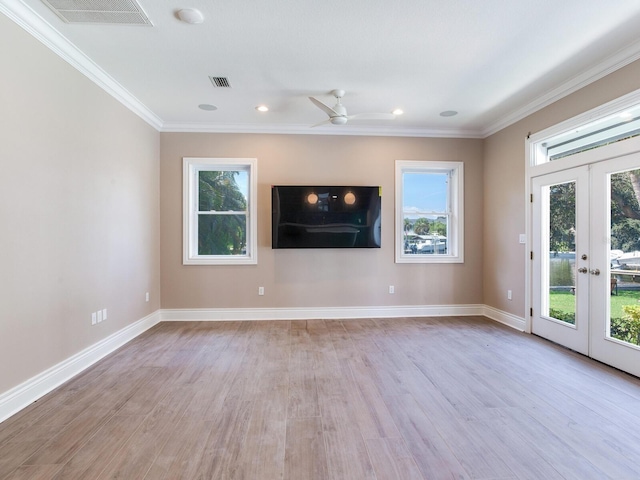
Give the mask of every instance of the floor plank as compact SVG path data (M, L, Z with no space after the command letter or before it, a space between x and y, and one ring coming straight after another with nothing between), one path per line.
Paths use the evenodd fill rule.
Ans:
M328 479L327 460L321 420L319 417L300 418L295 417L288 419L286 432L285 479L290 480L306 479L311 480L323 480Z
M420 472L402 438L378 438L365 441L372 461L377 480L423 480L426 478Z

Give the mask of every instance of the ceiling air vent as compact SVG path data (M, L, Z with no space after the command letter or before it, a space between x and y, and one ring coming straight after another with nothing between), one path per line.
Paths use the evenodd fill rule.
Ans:
M228 78L224 77L219 77L211 76L209 77L212 83L215 87L227 88L231 88Z
M134 0L42 0L45 5L52 9L61 19L67 23L111 24L130 25L144 25L151 26L152 24L140 6Z

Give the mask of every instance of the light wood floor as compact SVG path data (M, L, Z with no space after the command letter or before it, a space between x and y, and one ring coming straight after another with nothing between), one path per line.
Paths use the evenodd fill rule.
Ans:
M0 479L282 479L429 479L640 479L640 381L535 337L521 334L484 318L436 318L366 320L161 323L44 398L0 425Z

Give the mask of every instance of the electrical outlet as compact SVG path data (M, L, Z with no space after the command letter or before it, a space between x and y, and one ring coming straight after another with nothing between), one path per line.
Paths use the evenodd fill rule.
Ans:
M507 298L508 300L512 300L512 290L508 290L507 293Z
M264 287L260 286L258 289L258 295L263 296L264 294Z
M146 292L145 297L145 301L148 302L149 302L150 298L150 296L149 292Z
M97 313L95 312L93 312L91 316L91 321L92 325L96 325L97 321Z
M395 293L395 287L392 285L390 285L388 290L390 295Z
M102 310L102 313L103 321L106 320L107 320L107 310L106 308Z

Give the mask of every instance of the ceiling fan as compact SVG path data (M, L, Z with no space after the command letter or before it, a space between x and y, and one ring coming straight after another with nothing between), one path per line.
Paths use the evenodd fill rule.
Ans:
M351 115L348 115L346 108L341 102L342 97L345 95L345 90L336 89L331 91L331 93L337 100L336 106L330 107L317 99L313 97L309 97L312 103L325 112L329 117L328 119L311 126L314 127L329 123L336 125L344 125L350 120L390 120L395 118L394 113L363 113Z

